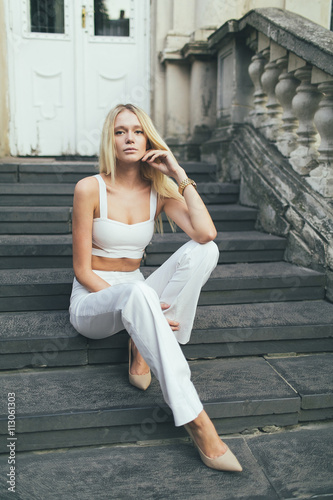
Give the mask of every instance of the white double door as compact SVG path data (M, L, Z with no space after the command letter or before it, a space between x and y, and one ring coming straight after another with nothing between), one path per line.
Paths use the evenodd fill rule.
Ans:
M107 113L115 104L129 102L137 104L149 113L149 0L52 0L6 0L6 15L9 75L10 145L12 155L52 156L73 155L89 156L98 154L101 129Z

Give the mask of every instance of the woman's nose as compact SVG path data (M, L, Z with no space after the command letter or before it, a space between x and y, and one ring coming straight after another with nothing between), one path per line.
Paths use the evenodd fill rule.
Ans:
M134 138L133 139L133 134L130 132L129 131L126 138L126 142L133 142Z

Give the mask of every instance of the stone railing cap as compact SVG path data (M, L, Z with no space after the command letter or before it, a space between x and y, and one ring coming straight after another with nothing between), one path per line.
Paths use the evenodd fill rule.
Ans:
M237 21L233 20L229 21L223 25L214 33L208 38L210 48L216 48L225 37L233 32L240 32L249 26L264 34L269 38L282 47L327 73L333 76L333 32L303 17L285 10L274 8L260 8L248 12L244 17Z

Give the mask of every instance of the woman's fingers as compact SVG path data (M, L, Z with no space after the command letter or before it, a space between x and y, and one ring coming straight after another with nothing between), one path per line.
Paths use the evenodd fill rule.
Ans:
M178 322L171 320L167 319L168 322L173 332L174 331L178 331L179 329L179 322Z
M167 320L170 326L173 331L178 331L179 329L179 322L172 320L171 320L167 318ZM162 311L163 311L167 310L170 306L170 305L165 303L161 303L161 307Z
M153 160L159 157L163 157L166 158L168 155L168 151L162 150L150 150L146 152L146 154L142 157L142 161L155 161Z

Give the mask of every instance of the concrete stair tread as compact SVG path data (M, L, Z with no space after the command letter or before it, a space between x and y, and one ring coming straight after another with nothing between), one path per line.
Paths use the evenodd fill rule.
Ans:
M269 306L265 303L247 304L232 304L213 306L198 306L191 339L191 343L200 341L204 343L216 341L219 336L223 341L223 331L231 331L235 329L257 329L250 338L235 335L234 341L238 342L256 340L260 337L260 329L271 328L274 332L274 338L290 338L291 327L318 325L325 326L325 336L333 336L333 304L323 300L307 301L283 302L273 302ZM95 345L111 343L116 344L116 336L98 341L89 341L77 333L70 323L68 311L39 311L0 313L0 329L1 333L0 344L4 342L16 342L22 340L31 340L65 338L79 338L78 345L84 346L88 343ZM265 333L264 338L268 337ZM231 337L227 338L231 341Z
M0 165L1 169L14 169L18 168L22 171L36 171L40 173L44 172L47 173L51 170L60 171L60 170L77 172L78 171L84 171L87 169L98 167L98 160L97 158L90 161L81 161L77 160L69 161L62 161L55 159L51 160L47 159L36 161L32 160L26 161L22 158L12 158L11 161L5 160L0 160ZM201 171L203 169L216 170L216 164L200 161L191 161L185 160L181 162L184 169L193 171L197 170Z
M145 500L167 499L180 500L228 500L232 499L247 500L273 500L293 498L296 492L302 492L303 498L329 499L332 495L332 484L329 459L324 462L323 457L330 457L333 445L331 423L319 426L307 426L282 432L269 433L257 431L257 434L222 438L243 464L243 472L239 474L218 473L204 466L183 429L174 428L174 435L180 439L163 442L155 441L148 447L143 429L141 436L141 443L132 445L94 446L43 453L22 453L19 458L20 466L17 479L21 491L28 492L29 499L40 500L78 499L82 500L105 499L110 491L114 499L138 500L138 492L144 492ZM0 459L2 471L8 466L7 456L3 455ZM7 491L6 476L2 475L0 482L3 492ZM2 500L12 499L12 493L8 492Z
M0 213L0 221L11 221L30 220L34 214L36 221L43 220L48 221L50 217L54 218L58 215L59 219L63 220L64 215L69 215L72 211L72 207L40 206L2 206ZM257 209L250 208L235 204L224 204L222 205L209 205L209 211L216 219L223 219L232 220L233 218L237 218L255 220L257 215Z
M255 209L236 204L225 204L223 205L209 205L208 208L209 212L215 220L232 220L235 218L245 220L256 220L257 216L257 210Z
M311 410L326 407L333 407L333 353L327 353L323 354L318 354L314 356L308 355L301 356L270 359L269 362L274 368L301 395L302 399L301 408L305 410Z
M229 264L218 265L212 273L210 279L203 288L210 289L214 289L214 282L219 281L223 289L238 289L243 285L245 280L256 280L260 279L263 286L267 286L267 282L272 279L277 279L282 280L285 286L294 287L298 285L297 279L309 280L309 285L323 285L325 281L324 274L310 269L301 267L283 261L271 263L251 263ZM0 270L0 286L6 286L44 284L55 284L72 283L74 272L71 268L44 268L39 269L21 269L17 270L11 269ZM156 268L151 266L143 266L141 269L145 277L149 276Z
M30 246L33 247L35 255L42 254L47 251L49 256L54 254L56 248L61 248L61 252L66 251L66 255L71 254L72 237L69 233L64 235L1 235L0 240L0 255L7 255L8 249L10 249L10 253L20 253L20 248L26 255ZM229 232L219 232L215 241L221 251L228 249L228 250L245 249L249 250L264 249L284 249L286 245L286 239L280 237L255 231L231 231ZM173 233L171 234L154 234L151 244L146 247L146 253L160 252L164 253L174 251L191 239L184 233Z
M22 162L22 158L17 161L0 163L0 181L6 183L14 183L18 182L23 183L43 182L48 183L54 182L60 184L64 182L69 183L77 182L80 178L98 173L98 161L86 161L82 162L78 161L60 161ZM216 176L216 165L212 163L184 161L182 164L189 176L194 178L196 181L205 180L215 180Z
M264 279L265 277L270 278L282 277L285 281L286 286L291 284L292 278L311 276L313 278L324 277L324 274L317 271L299 266L283 261L276 261L278 262L262 263L248 263L228 264L218 265L212 273L209 281L219 278L227 279L230 278L240 278L245 279L260 278ZM291 285L296 286L297 284L294 280Z
M0 195L5 195L10 194L14 195L33 194L51 194L56 195L69 194L73 194L75 185L72 183L61 183L61 192L59 189L59 185L52 183L21 183L4 183L0 185ZM198 182L197 185L198 191L205 191L209 194L227 193L234 194L239 192L239 185L234 183L220 182Z
M55 428L51 417L58 415L59 428L66 426L66 416L73 417L75 413L81 413L94 418L95 412L114 411L118 424L126 422L122 418L137 419L139 411L158 406L165 407L158 381L154 378L151 386L144 394L128 383L128 365L120 365L112 366L105 365L43 370L32 370L14 373L2 373L1 380L4 392L15 392L17 409L17 432L22 432L30 416L29 432L33 431L33 420L43 421L43 425L37 427L40 431ZM300 399L295 391L271 366L263 357L237 359L222 359L190 362L193 381L204 404L217 405L225 411L219 416L234 416L252 412L265 413L265 403L279 413L285 412L288 403L288 412L299 411ZM1 412L0 427L6 431L6 412L4 406ZM324 361L321 357L318 369L322 368ZM322 389L318 386L318 393L322 394ZM64 421L60 426L59 419ZM92 420L91 425L96 425Z
M194 331L202 330L203 342L209 341L209 334L214 330L249 328L255 328L257 329L269 327L273 328L280 327L286 328L289 327L311 325L327 325L327 336L332 336L333 332L333 304L323 300L283 302L262 303L250 304L231 304L215 306L202 306L198 307L197 313L194 325ZM251 340L246 338L235 338L236 341ZM285 336L284 330L276 334Z
M25 370L17 372L5 372L0 376L4 392L14 392L16 396L16 432L19 437L18 452L27 449L43 449L138 440L137 434L143 422L158 423L146 438L153 439L155 434L162 438L167 424L172 422L171 412L164 403L158 382L154 376L148 391L142 393L128 383L128 364L113 366L82 366L73 368L40 370ZM306 417L306 412L332 412L333 399L332 386L327 374L331 372L333 354L314 355L283 358L244 357L190 362L192 379L209 414L225 432L240 432L255 422L257 426L270 425L294 425ZM4 445L7 441L7 407L3 402L0 419L0 439ZM288 362L288 372L276 363ZM302 408L309 405L310 400L313 404L310 410ZM301 360L303 364L303 371L299 369ZM300 382L296 388L298 378Z
M10 206L2 206L0 212L0 222L39 222L43 221L47 222L60 221L68 221L71 217L71 208L68 207L40 206L35 207L23 206L14 207Z
M2 183L0 186L0 195L11 195L15 196L24 195L33 195L37 194L42 195L46 194L51 195L58 195L60 196L64 194L69 195L73 195L74 189L74 183L61 183L61 189L59 189L59 185L52 183Z

